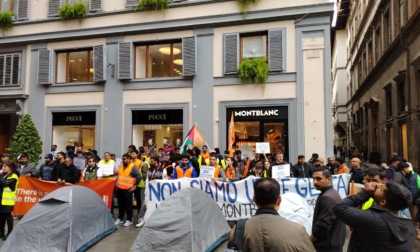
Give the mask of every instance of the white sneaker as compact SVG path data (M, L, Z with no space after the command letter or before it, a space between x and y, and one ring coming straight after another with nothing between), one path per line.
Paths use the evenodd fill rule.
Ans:
M119 219L118 218L115 222L115 225L123 224L124 223L123 220Z
M136 227L139 228L140 228L145 224L144 220L141 220L137 225L136 223Z
M128 220L126 220L123 226L126 227L130 226L131 224L132 226L132 222Z

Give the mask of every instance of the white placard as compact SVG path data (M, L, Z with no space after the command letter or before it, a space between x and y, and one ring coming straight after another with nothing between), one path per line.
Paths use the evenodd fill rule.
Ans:
M85 159L79 158L74 158L73 160L73 164L80 170L84 170L85 168Z
M290 164L282 164L284 165L280 165L272 166L272 178L276 179L280 179L286 177L290 177Z
M201 166L200 171L200 176L198 177L207 178L214 178L215 168L216 167L208 166Z
M256 153L264 154L265 153L270 153L270 146L269 142L256 142Z
M98 167L100 167L102 171L102 174L105 175L113 175L114 173L114 168L115 164L113 163L111 164L98 164Z
M115 163L115 170L117 173L120 166L122 163L122 158L116 158ZM141 168L137 168L140 170L141 170Z

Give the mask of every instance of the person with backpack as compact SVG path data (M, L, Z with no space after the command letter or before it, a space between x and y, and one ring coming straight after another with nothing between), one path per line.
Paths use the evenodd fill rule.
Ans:
M239 220L237 224L229 233L228 248L234 249L238 251L307 251L316 251L306 232L304 227L300 224L294 223L280 216L278 212L281 200L279 183L275 179L269 178L255 180L254 187L254 194L253 199L258 209L255 215L248 220Z

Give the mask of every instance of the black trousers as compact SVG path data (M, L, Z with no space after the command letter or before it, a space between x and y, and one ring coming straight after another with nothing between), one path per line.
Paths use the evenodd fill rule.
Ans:
M0 236L4 236L5 235L4 233L5 231L4 228L7 221L7 226L8 230L7 235L11 233L13 229L13 218L11 214L11 212L7 212L9 213L0 213Z
M124 219L124 215L126 214L127 216L127 220L132 221L133 211L132 205L133 203L133 193L126 190L121 189L117 188L117 196L119 212L118 218L122 220Z
M137 204L136 207L138 215L140 213L141 203L141 198L140 189L138 186L134 192L134 196L136 200Z

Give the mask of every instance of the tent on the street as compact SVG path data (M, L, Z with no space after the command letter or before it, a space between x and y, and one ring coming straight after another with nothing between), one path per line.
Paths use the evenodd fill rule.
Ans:
M230 229L219 207L211 197L206 193L198 189L192 188L186 188L176 192L162 202L149 218L138 235L131 248L131 251L211 251L222 243L227 240L227 234Z
M1 248L1 251L15 252L40 251L46 252L51 251L84 251L91 246L103 238L117 229L109 210L99 195L89 188L80 186L66 186L52 192L44 197L22 218Z

